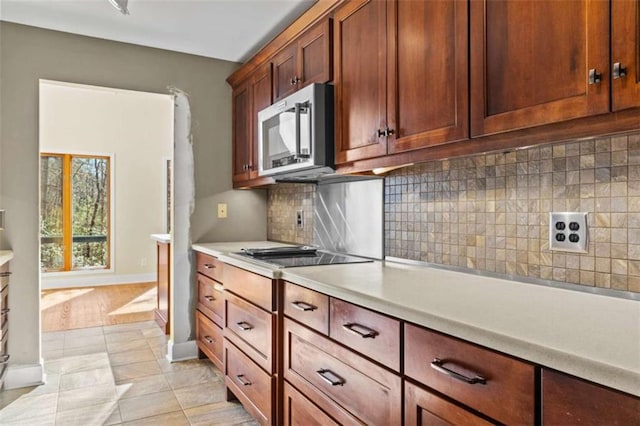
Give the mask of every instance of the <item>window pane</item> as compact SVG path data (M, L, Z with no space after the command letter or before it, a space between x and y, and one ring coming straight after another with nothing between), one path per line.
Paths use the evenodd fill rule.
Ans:
M62 170L63 164L62 157L56 156L41 156L41 163L41 270L58 270L62 269L64 265L63 250L63 216L62 197L63 177Z
M107 158L93 158L73 157L71 163L72 211L73 269L104 268L109 264L109 252L107 239L109 218L108 183L109 164Z

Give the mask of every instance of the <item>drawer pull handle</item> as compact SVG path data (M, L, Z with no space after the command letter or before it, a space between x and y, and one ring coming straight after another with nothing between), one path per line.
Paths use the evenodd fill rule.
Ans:
M0 365L4 365L8 363L9 361L10 356L11 355L8 354L0 356Z
M475 375L474 377L470 377L463 375L443 366L447 362L436 357L431 363L431 367L437 371L447 375L453 378L464 382L472 385L475 384L479 384L486 385L486 380L483 376Z
M301 311L307 312L308 311L313 311L317 309L318 309L317 306L312 305L302 301L295 301L291 303L293 307Z
M374 330L356 323L348 323L343 325L344 329L360 336L363 338L375 338L379 333Z
M241 321L236 323L236 326L242 330L243 331L248 331L254 328L251 324L245 321Z
M1 272L0 275L0 277L8 277L13 273L11 272Z
M248 386L252 385L252 382L251 382L245 378L246 377L242 374L240 374L236 376L236 380L241 384L244 386Z
M209 295L205 295L204 297L207 301L212 302L216 300L214 296Z
M324 380L332 386L343 386L346 381L341 377L331 371L327 369L321 369L317 370L317 374Z
M205 264L203 265L205 269L214 269L217 267L213 264Z
M204 339L207 343L212 344L216 341L215 340L209 336L204 336Z
M4 309L0 310L0 315L4 315L10 312L10 308L2 308Z

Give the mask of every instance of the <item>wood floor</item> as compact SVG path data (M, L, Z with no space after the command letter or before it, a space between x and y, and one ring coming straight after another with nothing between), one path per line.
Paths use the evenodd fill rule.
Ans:
M47 290L42 291L41 298L42 332L67 330L153 320L157 299L156 282L146 283Z

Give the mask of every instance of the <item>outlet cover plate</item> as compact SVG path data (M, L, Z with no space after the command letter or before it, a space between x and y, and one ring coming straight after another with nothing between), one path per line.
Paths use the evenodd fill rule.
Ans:
M551 212L549 215L549 246L551 250L580 253L588 253L588 237L587 216L587 212Z

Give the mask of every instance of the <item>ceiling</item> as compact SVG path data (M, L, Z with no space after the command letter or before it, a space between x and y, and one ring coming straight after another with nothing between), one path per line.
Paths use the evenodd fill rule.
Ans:
M128 7L130 14L125 16L111 6L108 0L0 0L0 20L94 37L239 62L244 62L312 5L316 0L129 0Z

